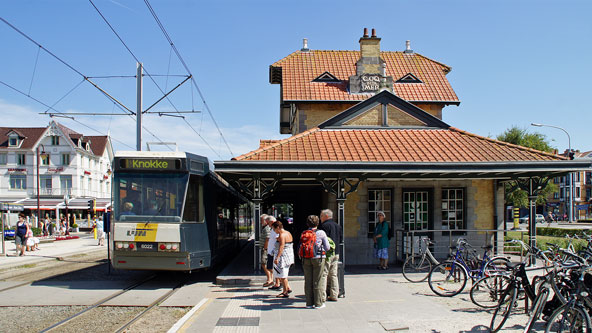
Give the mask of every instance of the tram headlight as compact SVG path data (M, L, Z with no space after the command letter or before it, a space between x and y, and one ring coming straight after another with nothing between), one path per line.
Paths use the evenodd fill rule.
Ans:
M128 249L129 248L129 244L128 243L124 243L123 246L123 248Z
M129 248L133 250L135 246L133 245L135 244L131 243L129 244Z
M117 249L122 249L123 248L123 244L121 242L117 242L116 245Z
M161 243L159 246L160 251L161 250L165 250L166 249L166 245Z
M172 248L172 244L168 243L166 245L166 249L169 250Z

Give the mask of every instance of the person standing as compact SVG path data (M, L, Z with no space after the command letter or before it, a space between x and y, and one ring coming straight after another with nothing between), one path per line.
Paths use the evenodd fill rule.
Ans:
M290 288L288 281L289 268L294 263L293 242L293 238L291 233L283 228L283 222L277 221L273 223L272 228L278 235L278 240L275 244L274 266L273 271L274 277L280 280L283 290L277 297L282 297L287 298L292 291Z
M19 213L18 217L18 221L16 226L15 239L17 255L20 256L24 256L25 252L27 237L26 237L29 232L29 228L28 224L25 219L25 215L23 213Z
M260 254L260 258L261 264L262 269L266 275L266 281L263 285L263 287L268 287L273 285L273 279L271 270L267 268L267 252L270 234L271 228L267 223L266 219L268 215L263 213L260 217L261 228L260 239L262 246Z
M275 245L277 241L278 235L271 227L270 229L269 241L267 243L267 269L272 270L273 268ZM273 286L269 287L270 290L277 290L281 289L280 280L275 277ZM275 222L276 222L276 218L273 216L267 216L266 219L267 225L270 226Z
M378 269L387 270L388 268L388 251L389 241L388 237L389 225L387 221L385 221L385 216L384 212L380 211L376 213L379 220L379 223L376 225L374 233L375 255L379 260L379 264Z
M320 224L318 229L323 230L326 234L335 244L335 254L325 260L323 275L321 281L321 285L323 297L323 300L336 301L339 293L338 270L338 266L340 254L340 248L342 229L340 225L333 221L333 213L330 209L326 209L320 212Z
M317 229L319 222L319 218L315 215L310 215L307 219L307 226L310 227L301 234L300 242L299 255L302 261L303 269L304 270L306 307L319 309L325 307L322 297L322 291L326 287L320 285L325 259L325 251L329 249L329 243L325 232ZM313 249L310 249L309 244L310 240L314 240ZM314 239L310 236L314 233Z

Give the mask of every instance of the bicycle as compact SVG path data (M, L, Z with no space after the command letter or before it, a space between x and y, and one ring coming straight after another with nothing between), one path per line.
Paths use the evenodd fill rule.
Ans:
M439 296L451 297L463 291L469 276L473 282L484 276L494 275L506 270L507 266L510 262L507 258L499 256L490 258L488 252L492 249L491 245L483 247L484 251L483 258L479 260L476 252L465 239L459 239L456 247L450 247L457 250L453 259L436 265L431 271L428 277L428 283L432 291Z
M470 291L470 297L472 302L476 305L483 308L493 308L497 307L501 294L507 286L510 280L506 272L499 272L503 274L493 274L484 277L476 281L473 285ZM520 244L523 250L528 254L524 260L524 262L528 262L530 257L533 253L529 246L519 240L511 240L507 243L516 243ZM545 266L547 266L549 261L548 256L545 256ZM537 278L533 284L537 286ZM556 257L551 254L551 258Z
M586 272L590 267L587 263L587 259L566 251L563 251L565 255L574 259L575 267L570 273L571 281L576 285L572 288L567 300L564 304L553 311L548 320L545 330L547 332L592 332L592 320L590 319L589 312L592 307L592 301L590 298L590 290L584 281Z
M549 286L548 293L552 289L558 297L561 303L568 301L565 299L557 286L555 278L554 271L550 271L543 277L535 277L531 283L528 279L526 267L526 261L516 264L510 264L512 270L506 287L501 294L496 309L493 314L490 324L490 328L491 332L496 332L500 330L510 315L512 310L517 307L518 294L523 292L528 299L534 303L533 310L531 312L532 320L529 319L528 325L532 325L542 310L549 295L546 290ZM531 249L534 255L546 261L549 261L544 252L535 247ZM539 296L541 291L545 293L538 297L536 291L537 285L539 289ZM538 281L543 279L542 284Z
M431 239L427 238L419 238L417 242L419 246L419 253L408 257L403 265L402 271L404 278L410 282L421 282L427 279L432 268L432 265L437 265L440 263L431 253L429 246L435 244L429 240Z

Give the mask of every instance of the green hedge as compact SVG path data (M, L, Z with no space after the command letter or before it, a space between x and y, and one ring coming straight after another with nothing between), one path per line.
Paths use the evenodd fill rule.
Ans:
M549 247L547 243L555 244L561 248L567 248L568 244L568 239L565 238L566 234L571 236L576 235L583 236L584 232L589 230L575 229L569 229L553 228L539 227L537 230L537 247L542 250L547 250ZM588 243L586 239L575 239L572 243L576 251L576 252L585 248ZM508 241L512 239L520 239L520 233L516 232L509 232L504 240ZM510 247L506 242L505 249L507 251L517 251L518 247L514 246ZM526 232L522 240L526 243L528 243L528 237Z
M582 229L571 229L557 228L543 227L539 227L536 229L537 235L545 236L560 237L564 237L567 235L573 236L574 235L583 236L586 230ZM588 231L588 234L590 234L590 231Z

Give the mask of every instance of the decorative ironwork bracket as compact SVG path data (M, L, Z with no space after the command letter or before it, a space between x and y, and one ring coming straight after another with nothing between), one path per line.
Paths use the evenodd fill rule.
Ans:
M513 191L519 189L526 191L530 197L534 197L536 198L547 185L551 178L549 177L533 177L527 178L515 179L513 184L511 186L509 191Z
M239 190L251 200L261 200L277 189L278 184L280 180L276 179L269 181L261 180L258 176L248 181L242 181L238 180L234 182Z
M359 185L363 180L359 178L357 182L353 182L346 178L340 178L331 181L323 180L318 180L322 185L325 190L326 191L335 195L338 200L345 200L348 194L352 193L356 191ZM346 184L347 184L349 188L346 192Z

